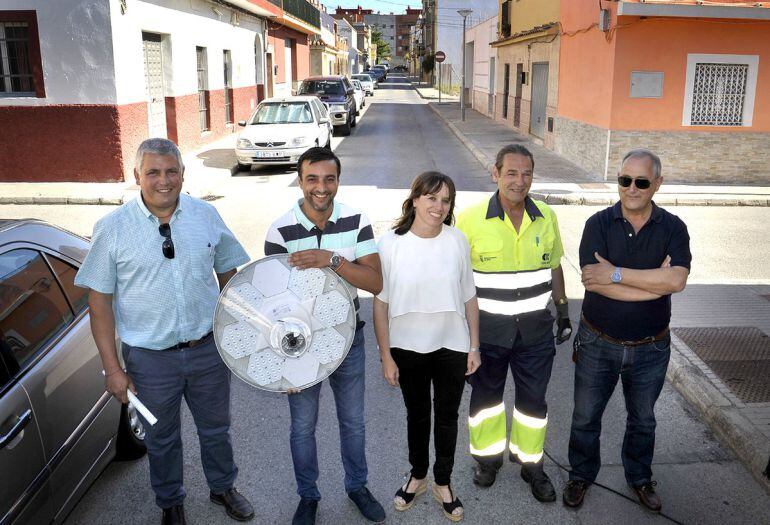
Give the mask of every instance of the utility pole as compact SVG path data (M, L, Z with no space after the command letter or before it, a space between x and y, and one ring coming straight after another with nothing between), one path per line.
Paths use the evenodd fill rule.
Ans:
M461 9L456 12L463 18L462 41L461 87L460 105L461 107L461 121L465 122L465 89L466 67L466 22L467 18L473 11L470 9Z

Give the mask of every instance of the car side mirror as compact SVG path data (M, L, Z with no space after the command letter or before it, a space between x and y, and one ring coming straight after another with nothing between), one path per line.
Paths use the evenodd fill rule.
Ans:
M325 117L321 117L319 120L319 123L324 124L330 122L329 118Z
M240 120L242 121L238 121L238 125L242 127L245 127L246 125L246 121L244 120Z
M291 91L291 95L294 96L298 95L297 94L297 90L296 89L292 89Z

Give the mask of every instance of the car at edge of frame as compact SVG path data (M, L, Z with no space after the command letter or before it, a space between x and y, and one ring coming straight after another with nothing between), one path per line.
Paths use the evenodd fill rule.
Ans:
M74 278L90 247L88 240L51 224L34 219L0 220L0 472L4 473L0 493L0 523L9 524L62 522L104 468L114 459L127 460L137 459L145 454L143 425L132 405L123 405L106 391L101 361L91 330L87 290L74 286Z

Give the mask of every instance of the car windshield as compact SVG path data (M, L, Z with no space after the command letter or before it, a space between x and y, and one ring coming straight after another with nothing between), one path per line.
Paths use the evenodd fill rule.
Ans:
M354 79L365 82L371 82L371 77L368 76L370 75L354 75L353 78Z
M352 82L355 88L356 88L360 90L361 88L361 84L358 80L354 79L353 78Z
M341 82L333 80L305 80L301 85L299 92L301 94L330 95L343 95L345 94L343 86Z
M252 119L251 124L282 124L305 123L313 123L313 117L309 104L306 102L284 102L282 103L266 103L261 105Z

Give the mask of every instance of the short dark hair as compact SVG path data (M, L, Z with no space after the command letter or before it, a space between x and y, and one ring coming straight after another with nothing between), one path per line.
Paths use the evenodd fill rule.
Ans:
M441 190L442 185L446 185L449 193L450 203L450 209L443 223L451 226L454 221L454 211L456 191L453 180L448 176L442 173L435 171L428 171L417 176L412 183L410 194L404 202L402 206L402 215L394 225L394 230L396 234L403 235L409 231L415 219L415 212L413 200L424 195L429 195L437 193Z
M317 162L333 160L335 162L337 169L337 178L339 179L341 172L341 164L339 159L331 150L321 147L312 147L305 151L299 158L297 164L298 177L302 179L302 165L306 160L309 164L313 164Z
M495 166L498 171L502 169L505 156L508 154L514 154L523 156L529 158L531 162L533 171L535 164L533 154L524 146L519 144L509 144L500 149L496 155Z

